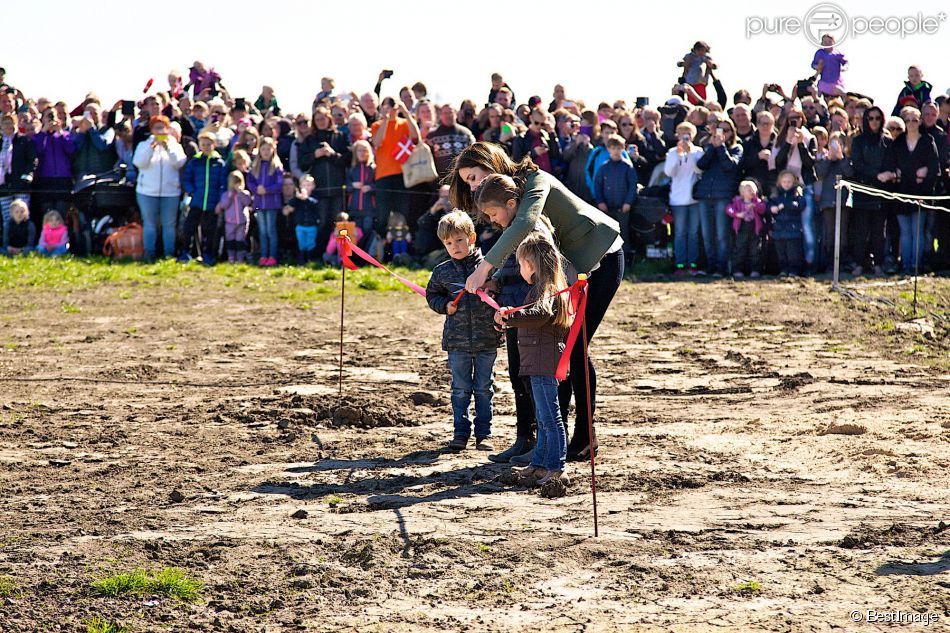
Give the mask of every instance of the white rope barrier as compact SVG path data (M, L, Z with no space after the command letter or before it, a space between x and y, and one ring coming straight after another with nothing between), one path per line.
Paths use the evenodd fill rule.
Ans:
M932 205L925 202L925 200L936 201L945 201L950 205L950 196L932 196L901 194L895 192L891 192L846 180L842 179L835 186L836 189L846 188L853 192L856 192L875 197L896 201L905 202L918 205L925 208L942 211L950 213L950 207Z

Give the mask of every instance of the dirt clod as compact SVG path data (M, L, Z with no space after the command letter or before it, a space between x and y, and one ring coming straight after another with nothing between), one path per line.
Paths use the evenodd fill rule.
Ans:
M305 509L299 509L291 515L291 518L298 519L304 519L308 518L309 514Z
M178 490L173 490L169 496L170 500L174 503L181 503L185 498L183 494Z
M567 489L563 482L559 478L554 478L542 485L540 489L540 495L545 498L556 498L565 497Z
M830 434L843 435L860 435L865 434L867 430L864 426L855 424L847 423L838 424L832 423L825 429L818 434L821 435L826 435Z

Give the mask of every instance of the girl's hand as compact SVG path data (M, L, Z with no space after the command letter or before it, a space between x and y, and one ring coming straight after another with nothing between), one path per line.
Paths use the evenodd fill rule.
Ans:
M265 195L266 193L266 188L262 185L258 185L256 192L259 195Z
M774 213L778 213L780 210L780 206L776 205L772 205L770 208L771 212Z
M362 186L362 182L355 181L351 183L351 188L355 190L361 189L363 185Z
M495 323L500 326L504 326L506 318L504 315L504 311L510 308L506 306L495 312L494 319Z
M282 209L283 213L285 216L289 216L293 211L293 207L290 205L285 205Z
M446 308L446 311L447 315L452 315L456 314L458 309L456 304L452 303L449 303Z
M373 188L369 185L363 185L360 189L362 193L369 193L372 189Z

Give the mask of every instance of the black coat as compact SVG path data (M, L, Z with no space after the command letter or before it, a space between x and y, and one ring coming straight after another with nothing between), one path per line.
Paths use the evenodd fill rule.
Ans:
M933 137L926 134L921 134L913 151L908 148L905 135L898 137L890 146L885 159L885 171L900 171L900 176L897 182L896 191L903 194L920 195L934 195L940 167L938 153ZM899 214L906 214L916 211L916 205L909 203L901 203L895 207L895 212ZM917 183L916 172L920 167L927 167L927 174L921 183Z
M316 182L315 194L318 199L333 196L342 196L346 170L350 166L351 158L351 152L347 143L342 134L328 130L315 130L298 145L298 167L304 172L309 172ZM314 153L324 141L337 153L330 157L315 158Z
M802 179L805 186L814 184L816 180L815 165L815 160L817 144L814 138L810 138L807 143L804 143L799 146L799 151L801 158L801 169ZM791 147L783 137L778 146L775 161L776 168L780 171L787 168Z
M457 304L457 312L451 316L447 314L447 308L464 288L465 281L474 271L483 259L481 251L476 248L472 253L462 260L449 259L435 267L426 288L426 299L430 308L440 314L446 315L446 319L443 330L442 347L444 351L476 353L496 350L501 344L503 335L494 328L494 310L475 295L466 293Z
M761 191L765 196L775 188L775 171L769 168L769 161L760 159L758 155L763 149L772 149L776 135L773 130L768 145L762 146L758 131L743 144L743 157L741 167L742 179L754 179L759 185Z
M565 347L566 329L554 325L554 315L553 310L558 304L552 301L548 301L509 315L506 321L506 326L518 328L518 348L520 359L519 376L555 376L558 364ZM532 301L532 295L529 294L528 301Z
M880 182L876 177L885 170L885 160L892 142L890 138L882 134L872 134L868 132L864 132L853 138L851 146L851 159L853 171L853 177L856 182L877 188L886 189L890 188ZM855 209L875 210L882 208L882 199L862 193L856 192L853 195L853 205Z
M0 186L0 195L6 196L15 193L26 193L31 190L34 171L37 166L37 157L34 143L30 137L16 133L13 138L13 142L11 162L11 173L7 174L4 184Z

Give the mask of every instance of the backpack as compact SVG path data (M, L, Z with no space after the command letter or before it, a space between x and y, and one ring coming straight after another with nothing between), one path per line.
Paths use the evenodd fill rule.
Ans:
M103 254L116 260L128 258L139 261L144 255L143 231L140 224L130 223L116 229L105 241L103 245Z

